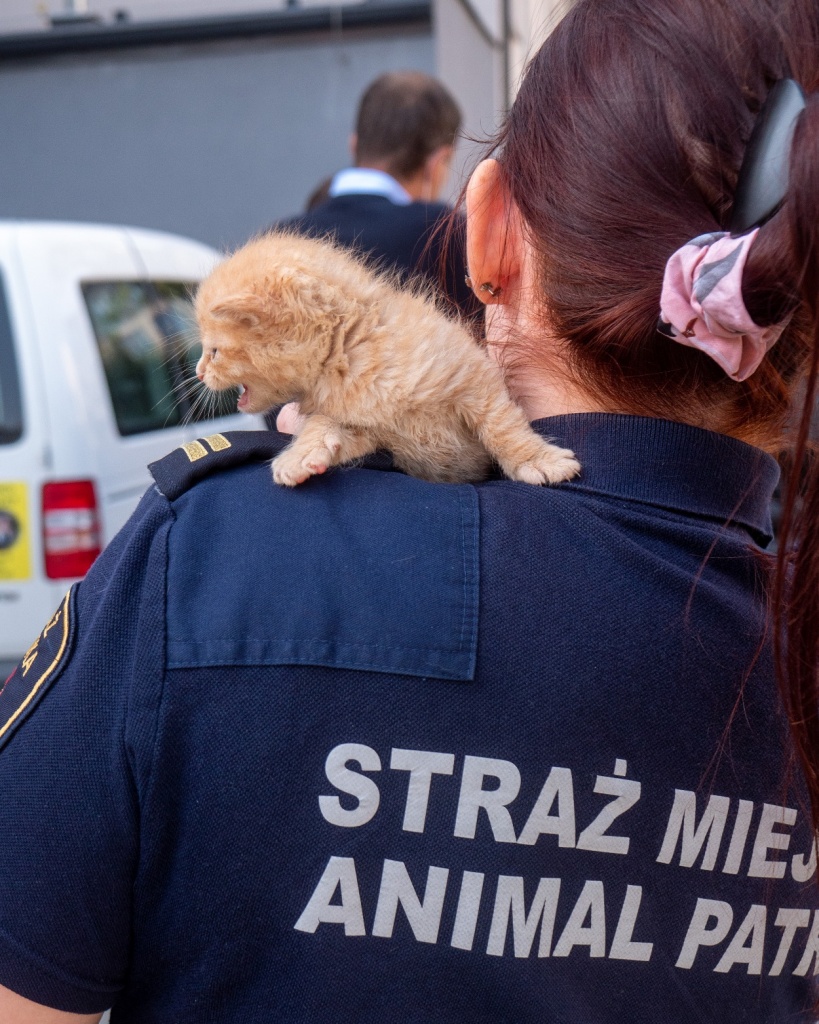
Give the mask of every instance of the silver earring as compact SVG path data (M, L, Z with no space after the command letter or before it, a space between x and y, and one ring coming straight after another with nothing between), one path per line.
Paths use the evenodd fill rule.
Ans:
M497 297L502 292L502 288L499 285L496 289L490 282L484 282L480 287L480 291L487 292L493 298Z
M467 287L471 290L475 290L471 279L469 275L466 275L464 279Z

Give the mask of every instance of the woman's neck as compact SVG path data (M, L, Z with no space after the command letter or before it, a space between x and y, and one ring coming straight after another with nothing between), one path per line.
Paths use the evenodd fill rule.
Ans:
M547 417L577 413L589 413L611 411L591 396L573 386L561 374L548 377L530 372L519 373L512 369L506 373L508 387L514 399L523 409L530 421Z
M565 344L551 337L543 338L536 348L536 359L527 359L526 354L531 343L519 340L544 334L542 326L523 322L519 306L510 310L508 306L496 305L487 308L486 325L487 352L503 368L509 393L523 409L530 421L560 415L610 411L595 396L588 393L576 384L569 372L565 352Z

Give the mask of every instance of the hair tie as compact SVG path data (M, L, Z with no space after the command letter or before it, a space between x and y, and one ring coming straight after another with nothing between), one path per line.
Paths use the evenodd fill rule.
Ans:
M732 379L743 381L756 371L767 351L776 343L791 318L763 329L749 315L742 296L742 277L748 253L761 225L779 210L788 189L790 150L798 118L807 104L800 84L789 78L774 83L760 110L740 168L730 224L731 232L717 232L698 236L673 254L666 266L661 299L661 318L657 329L667 337L707 353Z
M684 345L699 349L715 360L732 379L742 382L755 372L767 351L777 342L789 320L763 328L754 322L746 309L742 295L742 277L749 250L759 231L755 230L736 238L724 231L697 236L674 253L666 265L661 298L660 333Z

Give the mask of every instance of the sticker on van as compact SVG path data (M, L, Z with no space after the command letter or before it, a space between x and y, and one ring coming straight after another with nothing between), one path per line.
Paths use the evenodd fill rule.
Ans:
M26 484L15 482L0 482L0 580L27 580L32 576L31 565L28 522L28 497Z

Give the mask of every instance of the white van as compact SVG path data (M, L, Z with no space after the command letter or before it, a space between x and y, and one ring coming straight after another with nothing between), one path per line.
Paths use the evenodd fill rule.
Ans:
M82 576L101 549L122 526L151 482L146 466L182 443L224 430L261 428L262 420L237 414L235 394L198 402L201 388L192 389L198 349L191 311L190 291L219 258L217 252L198 242L158 232L111 226L0 221L0 686L54 610L72 580Z

